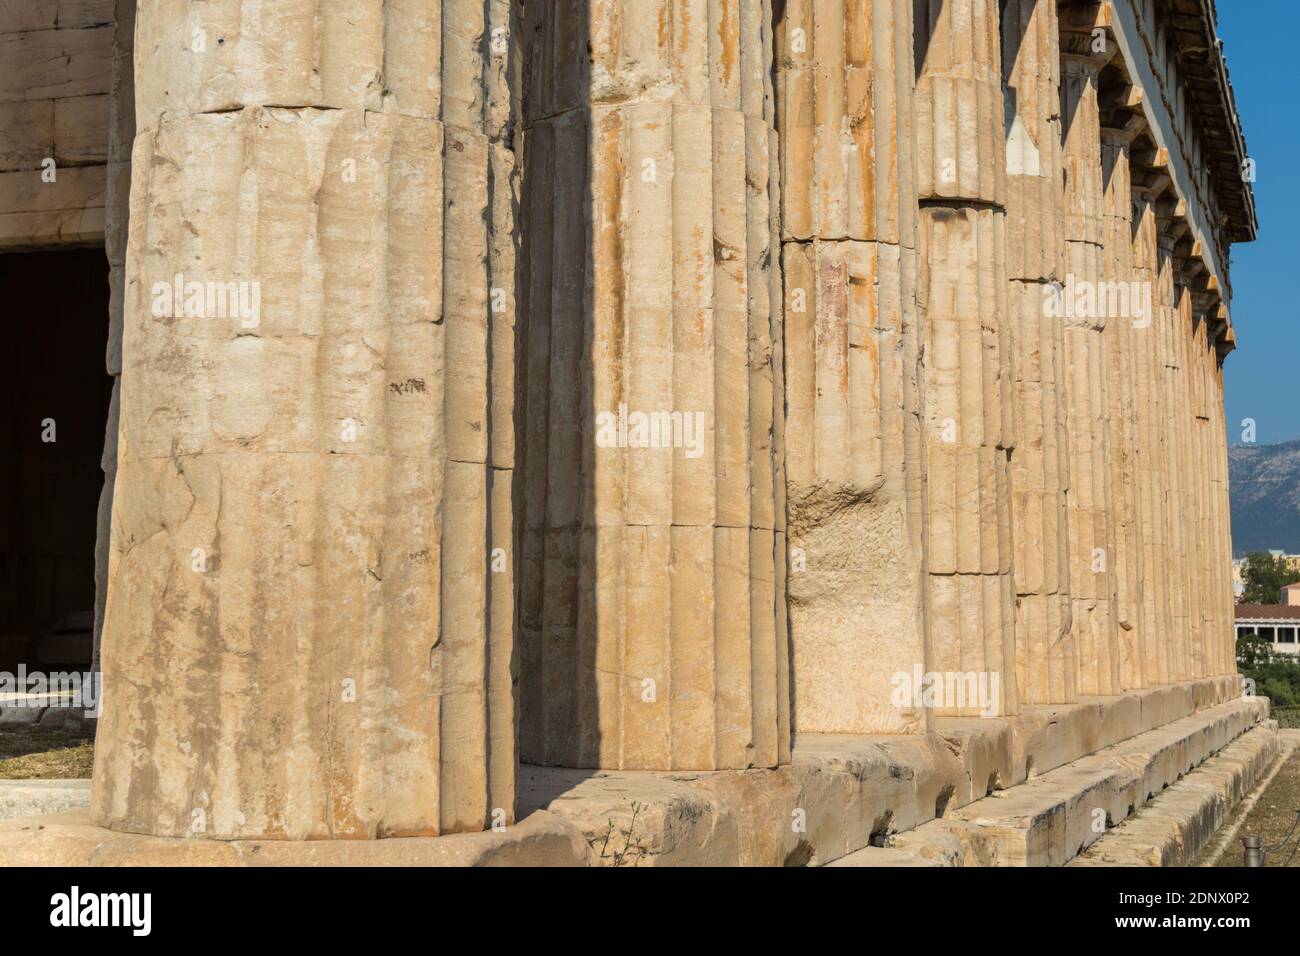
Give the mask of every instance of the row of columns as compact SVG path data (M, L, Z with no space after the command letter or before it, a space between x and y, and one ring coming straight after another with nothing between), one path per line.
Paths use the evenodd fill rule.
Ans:
M1222 384L1214 339L1195 311L1164 189L1136 181L1133 127L1102 128L1103 57L1075 40L1051 0L785 0L596 0L558 5L426 0L244 18L239 0L215 0L196 22L169 0L140 0L135 141L126 281L120 438L103 645L107 696L96 759L93 814L106 827L172 835L306 839L448 833L511 822L517 762L588 768L703 770L783 765L796 733L927 733L935 716L984 716L1232 671ZM1053 313L1046 305L1069 281L1152 283L1151 325ZM187 281L257 284L258 322L156 306L177 274ZM978 699L923 696L922 673L980 675Z

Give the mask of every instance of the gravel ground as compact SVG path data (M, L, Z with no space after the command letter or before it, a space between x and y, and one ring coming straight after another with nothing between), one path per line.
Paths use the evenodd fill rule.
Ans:
M1281 841L1296 821L1296 815L1300 808L1300 749L1295 749L1247 815L1244 823L1235 838L1215 865L1221 867L1243 867L1243 849L1239 838L1248 834L1261 836L1266 846ZM1265 866L1275 867L1288 866L1300 869L1300 850L1295 850L1300 839L1300 826L1298 826L1285 847L1268 853Z
M86 732L48 729L28 726L0 727L0 780L90 778L93 764L93 736Z

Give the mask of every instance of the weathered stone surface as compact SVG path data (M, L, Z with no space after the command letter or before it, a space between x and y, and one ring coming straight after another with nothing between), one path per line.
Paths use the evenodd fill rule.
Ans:
M68 97L54 101L54 156L59 165L103 164L107 156L109 125L109 94L78 97Z
M910 674L924 660L923 599L918 519L921 502L914 500L920 471L915 420L904 412L916 402L914 325L913 286L902 274L910 269L911 252L882 242L786 242L783 264L787 288L787 499L791 568L787 584L790 612L796 731L803 733L925 732L925 709L897 705L891 694L896 674ZM789 308L796 295L805 309Z
M389 85L396 102L350 97L329 56L344 15L321 19L323 84L343 109L249 107L194 114L226 81L204 85L205 68L175 75L174 87L137 83L141 123L133 158L126 274L121 424L103 648L106 700L96 755L94 820L112 828L170 836L306 838L423 835L475 829L513 820L514 728L512 677L512 417L491 399L513 381L514 211L518 190L513 153L485 135L483 118L458 112L459 128L421 114L434 102L412 92L423 109L403 112L398 67ZM151 44L189 30L184 5L161 1L141 5L138 38ZM231 299L158 305L177 276L243 297L238 315ZM214 32L228 4L204 13ZM254 70L231 72L229 83L257 80ZM160 50L159 75L168 74L170 52ZM293 70L275 70L276 82L293 83Z
M1063 278L1063 194L1060 39L1056 5L1035 0L1009 0L1002 9L1001 54L1005 102L1010 124L1006 147L1008 273L1011 280L1045 282Z
M529 76L551 90L556 111L529 126L526 180L541 184L525 197L528 314L521 648L521 746L525 761L565 766L701 770L774 765L788 758L790 706L785 591L782 316L778 236L777 140L765 85L772 45L757 16L767 4L709 3L728 12L715 33L668 2L578 5L562 14L529 6ZM566 92L582 64L554 58L555 49L584 41L619 54L590 64L590 105L575 105Z
M494 139L509 140L513 127L519 49L513 4L505 0L445 0L436 4L415 0L370 0L350 5L346 18L320 14L314 2L290 0L260 8L256 17L248 16L243 0L215 0L190 16L188 0L141 0L137 46L148 58L149 69L136 72L138 119L141 129L157 126L163 114L202 114L257 106L368 111L437 120L447 126L478 131Z
M916 0L915 9L917 76L915 118L918 195L924 200L978 201L1003 207L1006 197L1006 153L998 4L987 0Z
M776 27L778 129L781 139L783 234L784 240L853 240L876 241L915 248L915 223L912 101L913 59L910 38L912 18L910 5L893 0L855 0L829 5L811 0L787 0Z
M584 866L592 864L591 851L580 832L552 814L536 812L514 825L480 833L451 834L435 838L415 837L368 840L236 840L230 841L158 837L95 827L85 810L74 810L0 821L0 866L369 866L443 867L458 866Z
M924 410L928 581L926 669L937 674L981 674L993 692L991 701L942 700L934 712L953 715L1014 714L1018 707L1009 454L1016 444L1006 250L1006 148L1000 119L1004 114L997 6L979 0L918 4L916 24L917 73L916 106L918 192L920 200L921 302L925 315Z
M57 0L57 26L62 29L95 27L114 23L115 15L122 12L118 0Z
M770 0L608 0L579 0L558 5L527 4L525 28L530 34L525 67L526 120L531 125L544 118L594 106L630 102L666 101L771 118L772 6Z
M54 29L58 24L59 0L0 0L0 33L15 33L29 31Z
M1152 289L1153 314L1151 327L1133 332L1138 411L1140 416L1139 487L1142 493L1141 509L1143 540L1142 575L1143 613L1141 627L1147 636L1143 669L1151 683L1167 683L1171 678L1172 615L1167 573L1173 551L1170 542L1170 513L1167 505L1168 465L1164 414L1163 363L1158 341L1165 316L1159 300L1155 209L1143 190L1133 188L1134 217L1132 259L1134 279Z
M43 160L54 155L54 113L56 100L37 99L0 104L0 129L5 133L0 142L0 172L39 169Z
M1016 447L1011 460L1011 508L1015 554L1017 687L1022 703L1071 702L1078 698L1078 653L1072 626L1068 527L1069 443L1063 323L1044 309L1046 284L1062 281L1064 274L1063 198L1061 145L1059 28L1055 4L1026 0L1013 0L1003 7L1002 62L1006 102L1011 124L1006 147L1007 179L1008 321L1012 322L1014 402L1018 423Z
M1125 690L1147 686L1145 645L1146 635L1142 613L1144 601L1139 480L1140 476L1136 346L1134 338L1146 332L1153 319L1151 289L1134 276L1132 238L1132 186L1128 150L1132 137L1131 130L1101 129L1104 210L1104 282L1116 284L1114 298L1107 292L1108 309L1112 300L1122 312L1107 322L1103 335L1107 357L1107 422L1110 451L1108 463L1112 499L1115 551L1113 557L1118 635L1118 687Z
M1119 644L1114 571L1116 550L1113 476L1109 465L1110 447L1107 355L1103 333L1108 321L1093 297L1093 306L1064 315L1066 364L1069 371L1069 438L1072 455L1069 488L1069 511L1072 620L1079 659L1080 693L1109 695L1119 690ZM1071 54L1063 57L1062 80L1065 115L1065 193L1066 283L1061 297L1066 304L1072 301L1071 289L1085 282L1094 290L1105 280L1100 118L1097 96L1100 64L1093 59Z
M120 403L125 300L127 239L129 226L131 168L130 155L135 136L134 77L133 49L135 28L136 0L115 0L111 87L108 97L106 208L105 215L105 250L109 265L110 294L107 343L105 360L108 373L115 379L105 429L105 448L100 464L105 476L98 505L95 562L95 592L92 670L99 671L107 595L113 497L117 470L117 438L120 421Z
M1015 622L1009 462L1011 386L1005 257L1005 218L1000 210L974 207L923 207L921 220L923 258L922 282L928 314L926 385L927 528L929 585L927 670L942 673L977 672L998 677L997 713L1016 712ZM936 713L977 714L988 708L949 700Z
M0 859L359 862L825 863L907 827L934 832L864 852L889 865L1062 861L1087 842L1086 808L1115 812L1243 728L1206 710L1241 712L1231 626L1222 359L1231 348L1227 246L1255 234L1250 186L1222 173L1244 157L1234 117L1215 113L1216 57L1175 57L1165 10L1030 0L583 0L557 5L495 0L362 0L343 11L304 0L139 1L93 0L0 1L0 251L104 242L111 292L106 368L115 380L103 445L95 614L108 688L92 820L0 832ZM524 804L559 814L471 839L421 837L510 824L519 754L533 763ZM1107 309L1105 289L1134 281L1153 290L1147 324ZM1084 282L1098 286L1089 312L1053 312L1046 304ZM1028 780L989 825L960 812ZM1174 843L1210 824L1220 804L1199 795ZM971 676L993 699L947 696ZM256 315L238 314L240 283L257 292ZM937 676L935 700L911 685Z
M794 729L800 733L925 732L926 709L893 701L894 676L911 673L924 662L923 474L918 367L921 329L916 304L917 263L911 120L911 10L893 0L860 0L840 6L801 2L787 3L777 34L778 127L782 148L786 337L786 481L790 575L787 579L794 681Z
M1235 740L1141 807L1137 813L1106 832L1067 866L1191 866L1242 799L1259 783L1278 756L1280 749L1276 721L1267 721Z
M1013 866L1062 866L1104 837L1096 824L1099 819L1109 826L1120 823L1162 791L1247 732L1276 740L1276 727L1265 726L1253 731L1267 717L1267 702L1237 700L1179 719L1078 759L1031 780L955 809L948 818L925 824L898 842L900 848L919 858L946 858L949 865ZM1251 738L1244 746L1254 750L1258 738Z
M1005 718L935 718L933 733L903 736L797 735L791 763L776 769L703 773L592 772L524 766L520 780L521 814L543 807L577 827L593 847L594 862L605 866L758 865L767 866L820 865L863 850L869 843L913 832L928 835L961 807L998 803L1001 796L1108 747L1144 752L1151 734L1177 720L1200 730L1173 736L1197 741L1205 754L1254 724L1266 710L1265 702L1226 701L1224 685L1208 681L1146 690L1085 704L1024 707L1020 716ZM1176 774L1176 761L1164 760L1159 772Z
M86 29L55 29L10 33L0 32L0 62L6 63L6 69L0 72L0 102L85 96L105 93L108 87L113 27L105 25Z
M64 812L71 809L88 808L90 801L90 780L56 780L30 780L0 781L0 820Z

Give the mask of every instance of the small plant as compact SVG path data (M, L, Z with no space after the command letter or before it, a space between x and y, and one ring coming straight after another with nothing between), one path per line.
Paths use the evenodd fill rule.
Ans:
M632 814L626 828L621 829L610 819L600 847L599 858L603 864L615 867L626 866L634 866L642 859L650 854L650 850L642 841L642 837L635 834L637 818L645 806L634 800L631 804ZM610 844L615 832L622 838L612 850ZM593 848L596 841L592 841Z

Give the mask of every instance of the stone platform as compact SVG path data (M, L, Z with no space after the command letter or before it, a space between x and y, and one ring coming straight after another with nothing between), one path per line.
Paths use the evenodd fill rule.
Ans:
M150 837L92 827L86 810L0 822L0 865L385 865L820 865L929 825L972 820L991 802L1010 807L1002 793L1048 792L1042 781L1086 776L1124 756L1125 779L1170 781L1254 726L1267 714L1267 701L1234 699L1237 681L1225 678L1172 685L1065 706L1031 707L1015 718L937 719L933 734L891 737L804 736L796 739L792 764L778 769L689 773L587 771L523 766L520 775L520 824L498 832L370 841L223 841ZM898 851L872 848L873 865L887 865ZM1152 770L1136 773L1149 751Z
M88 809L79 810L0 822L0 866L413 866L417 867L587 865L590 851L578 832L551 814L536 813L507 830L437 837L370 840L272 841L228 841L155 837L108 830L91 825Z
M841 866L1056 866L1068 863L1092 845L1108 838L1115 827L1155 800L1163 800L1194 773L1215 784L1217 805L1228 809L1242 797L1277 752L1277 723L1266 720L1266 702L1256 700L1228 702L1173 722L1080 759L1015 788L994 794L890 840L888 848L866 848L831 864ZM1218 815L1202 812L1199 823L1189 813L1187 825L1202 835L1196 850L1213 831ZM1235 768L1226 778L1223 768Z
M1227 708L1233 733L1219 739L1219 747L1266 714L1267 701L1231 700L1237 680L1217 679L1161 687L1114 697L1090 698L1076 705L1028 707L1015 718L937 719L932 735L853 737L822 735L796 737L791 765L773 770L714 773L589 772L523 766L520 777L520 812L544 808L578 827L605 862L634 860L641 865L725 865L764 866L824 864L1011 787L1103 749L1189 717Z
M1241 737L1153 799L1147 807L1105 834L1067 865L1074 866L1191 866L1216 833L1227 823L1237 805L1260 784L1283 753L1275 720L1267 722Z
M29 780L0 780L0 820L54 813L90 807L90 779L33 779Z

